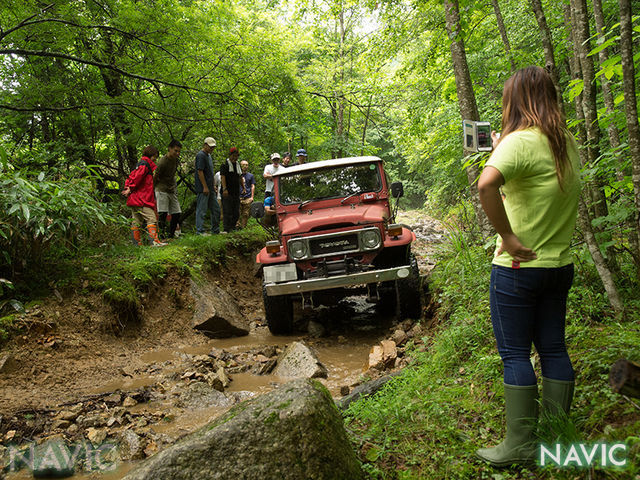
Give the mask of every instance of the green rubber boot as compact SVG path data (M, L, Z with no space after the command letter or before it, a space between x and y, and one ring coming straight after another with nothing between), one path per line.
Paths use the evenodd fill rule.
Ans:
M502 467L518 463L529 463L535 460L537 444L535 434L538 413L537 390L537 385L527 386L517 386L504 384L504 392L506 411L506 433L504 441L495 447L478 449L476 454L479 458L497 467Z
M556 415L560 412L563 412L568 415L573 398L575 381L565 381L550 379L543 377L542 382L542 410L543 414Z

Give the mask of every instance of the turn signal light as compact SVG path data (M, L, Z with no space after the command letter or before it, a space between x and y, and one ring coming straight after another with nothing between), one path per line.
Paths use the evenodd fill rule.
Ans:
M270 241L266 243L266 250L268 254L276 254L280 253L280 250L281 246L280 242L276 240L277 241Z
M403 229L402 225L396 224L392 224L388 226L387 232L390 237L397 237L401 235L402 235L402 229Z

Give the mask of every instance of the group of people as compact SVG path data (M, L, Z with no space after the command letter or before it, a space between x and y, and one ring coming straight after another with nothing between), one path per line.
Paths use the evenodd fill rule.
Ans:
M249 163L245 160L239 161L240 152L237 147L230 147L228 158L216 169L211 155L217 145L215 138L207 137L195 158L194 188L196 195L196 233L200 235L220 234L220 218L223 223L223 234L246 227L255 194L256 180L253 174L249 172ZM166 239L174 238L180 222L182 213L177 194L177 170L182 144L176 140L169 142L167 154L159 158L159 150L150 144L143 150L141 159L126 181L122 194L127 197L127 204L132 210L133 219L131 228L134 240L139 245L143 244L142 229L145 224L152 246L164 246ZM307 159L306 150L300 148L297 152L297 162L291 165L292 155L288 152L281 158L277 152L271 155L271 163L265 167L263 177L266 181L265 206L273 205L273 175L286 167L305 163ZM210 229L205 228L205 221L208 211L210 215Z
M179 141L173 140L169 143L167 153L159 159L159 151L157 147L151 145L144 148L141 159L126 181L122 194L127 197L127 205L132 208L133 219L131 228L134 240L139 245L143 244L141 228L146 224L147 231L153 246L160 246L167 245L162 240L169 238L173 238L180 222L181 210L177 195L176 172L182 145ZM169 226L166 222L170 215L171 220Z

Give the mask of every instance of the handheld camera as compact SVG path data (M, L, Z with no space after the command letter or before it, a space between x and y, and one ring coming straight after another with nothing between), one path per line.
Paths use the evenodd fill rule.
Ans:
M491 129L490 122L475 121L469 120L463 120L463 139L464 149L468 151L475 152L491 151L492 149Z

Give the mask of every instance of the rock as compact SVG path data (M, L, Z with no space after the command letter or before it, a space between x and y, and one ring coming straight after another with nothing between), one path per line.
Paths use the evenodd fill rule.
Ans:
M384 354L383 347L379 345L375 345L370 349L368 364L368 368L381 369L384 367L383 354Z
M383 387L387 382L401 373L402 372L394 372L394 373L360 385L356 386L350 394L337 401L336 404L339 409L346 409L350 404L363 396L372 395Z
M10 373L16 369L17 364L13 356L9 354L4 355L0 356L0 373L6 373L4 374Z
M273 345L269 345L262 348L256 352L269 358L273 357L277 355L278 351L277 347Z
M397 328L391 338L395 343L398 347L399 347L405 344L408 339L408 337L405 331Z
M108 396L107 396L103 399L105 403L114 404L120 404L122 400L122 396L118 393L114 393Z
M130 430L124 430L118 437L119 450L121 459L125 461L143 458L144 456L142 440L137 434Z
M74 408L76 409L63 410L58 413L55 418L57 420L69 421L70 422L75 421L78 417L80 413L80 408Z
M34 459L32 473L35 478L63 478L72 476L75 470L75 466L73 462L71 453L61 438L46 440L41 444L36 446L33 456Z
M0 445L0 472L4 471L5 467L9 466L10 458L9 451L7 447Z
M307 330L309 335L314 338L319 338L324 336L326 332L326 328L321 323L310 320L308 323Z
M287 378L327 378L328 374L326 367L320 363L315 354L309 347L302 342L294 342L289 345L278 359L276 369L272 372L275 376Z
M211 407L228 407L234 403L226 395L204 382L194 382L189 385L179 393L178 405L184 408L195 410Z
M220 366L216 372L210 372L204 376L204 377L208 384L219 392L223 392L225 388L229 386L230 381L225 373L224 368L221 367Z
M425 335L425 331L423 327L420 323L416 323L407 333L410 338L416 338L421 339L421 337Z
M382 340L381 345L383 350L382 359L385 367L392 367L394 364L397 357L397 351L395 342L391 340Z
M88 428L86 432L86 437L94 446L98 446L102 444L107 437L107 433L105 429Z
M58 420L54 420L51 426L52 430L61 429L68 429L69 426L70 428L71 422L68 420L56 419Z
M277 363L277 359L270 359L266 362L257 364L252 368L252 373L258 375L266 375L272 372L275 367Z
M250 328L249 321L241 313L238 305L234 298L217 285L210 283L198 285L191 279L191 294L195 301L192 323L193 327L211 338L225 338L248 335Z
M158 450L158 446L156 442L154 441L150 441L144 451L145 456L149 457L156 453Z
M123 401L122 406L126 408L130 408L138 404L138 403L135 399L131 397L128 397Z
M342 419L332 401L329 393L317 380L299 379L286 384L271 392L238 405L226 414L145 461L135 470L127 475L123 480L142 480L179 478L183 480L235 479L256 480L276 479L283 480L313 479L318 480L360 480L365 477L344 429Z

